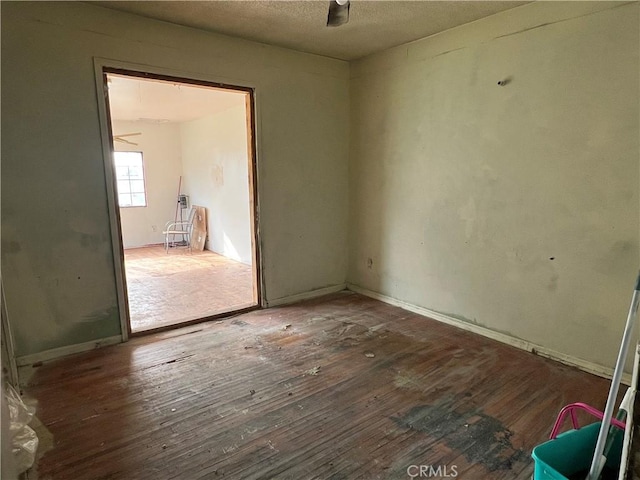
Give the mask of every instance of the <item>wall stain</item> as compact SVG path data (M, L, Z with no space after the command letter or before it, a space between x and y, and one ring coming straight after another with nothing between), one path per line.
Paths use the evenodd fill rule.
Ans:
M80 236L80 243L82 247L84 247L96 249L102 246L103 240L100 235L96 235L81 233Z
M630 240L619 240L611 244L611 245L598 260L599 271L606 273L624 271L630 264L636 261L637 242Z
M8 253L12 254L19 253L21 250L21 246L19 242L15 241L2 241L2 247L3 253Z
M113 306L106 309L99 310L83 316L82 319L85 322L96 322L100 323L106 321L115 319L119 319L119 311L117 306Z
M215 165L211 167L211 179L213 183L214 186L220 187L224 186L224 173L223 166L221 165Z
M635 250L635 244L631 241L625 241L621 240L616 242L615 242L611 248L611 253L614 255L627 255L631 251Z
M440 440L450 448L461 453L470 464L482 464L491 472L499 470L511 470L515 463L529 460L526 452L513 446L511 440L513 432L505 427L500 421L478 410L460 413L438 405L422 405L411 408L407 413L399 417L391 417L392 421L401 428L419 431Z

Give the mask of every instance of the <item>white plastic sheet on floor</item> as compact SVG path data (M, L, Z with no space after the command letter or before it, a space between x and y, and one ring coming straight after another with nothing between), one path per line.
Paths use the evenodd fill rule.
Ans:
M9 415L9 435L13 458L13 467L19 474L27 470L33 465L38 447L38 438L34 430L28 426L33 417L34 412L27 407L16 390L10 384L5 384L3 393Z

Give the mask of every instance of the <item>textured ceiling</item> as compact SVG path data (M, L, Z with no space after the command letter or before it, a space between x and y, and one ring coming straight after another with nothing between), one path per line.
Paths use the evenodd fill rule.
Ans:
M108 75L110 113L113 120L141 121L158 123L171 122L182 122L201 118L231 108L245 105L245 93L206 87L117 75L112 73Z
M96 1L91 3L156 19L269 44L344 60L354 60L382 50L424 37L527 3L514 1L387 1L351 0L350 22L340 27L326 27L329 0L289 1L249 1L233 0L229 1Z

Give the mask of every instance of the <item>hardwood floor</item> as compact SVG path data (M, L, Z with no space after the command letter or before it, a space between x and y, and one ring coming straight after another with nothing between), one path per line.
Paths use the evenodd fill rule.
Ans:
M37 415L53 435L54 447L41 458L37 467L41 479L358 479L407 479L410 465L439 466L463 479L530 479L533 471L530 450L547 438L556 415L563 405L579 400L603 409L609 381L350 292L343 292L323 298L283 307L251 312L234 318L136 338L127 343L80 354L38 367L25 390L38 401Z
M132 332L138 332L241 309L255 305L252 273L251 266L240 263L210 251L192 252L182 248L170 249L168 254L161 245L125 250L125 266Z

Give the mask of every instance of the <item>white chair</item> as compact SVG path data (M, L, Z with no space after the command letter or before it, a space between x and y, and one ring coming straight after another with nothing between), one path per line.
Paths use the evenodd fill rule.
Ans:
M167 254L170 248L175 247L186 246L191 252L192 248L191 242L193 227L193 223L196 212L196 210L193 206L189 211L187 220L183 221L170 221L166 223L163 233L165 237L164 243ZM176 240L177 236L181 240Z

